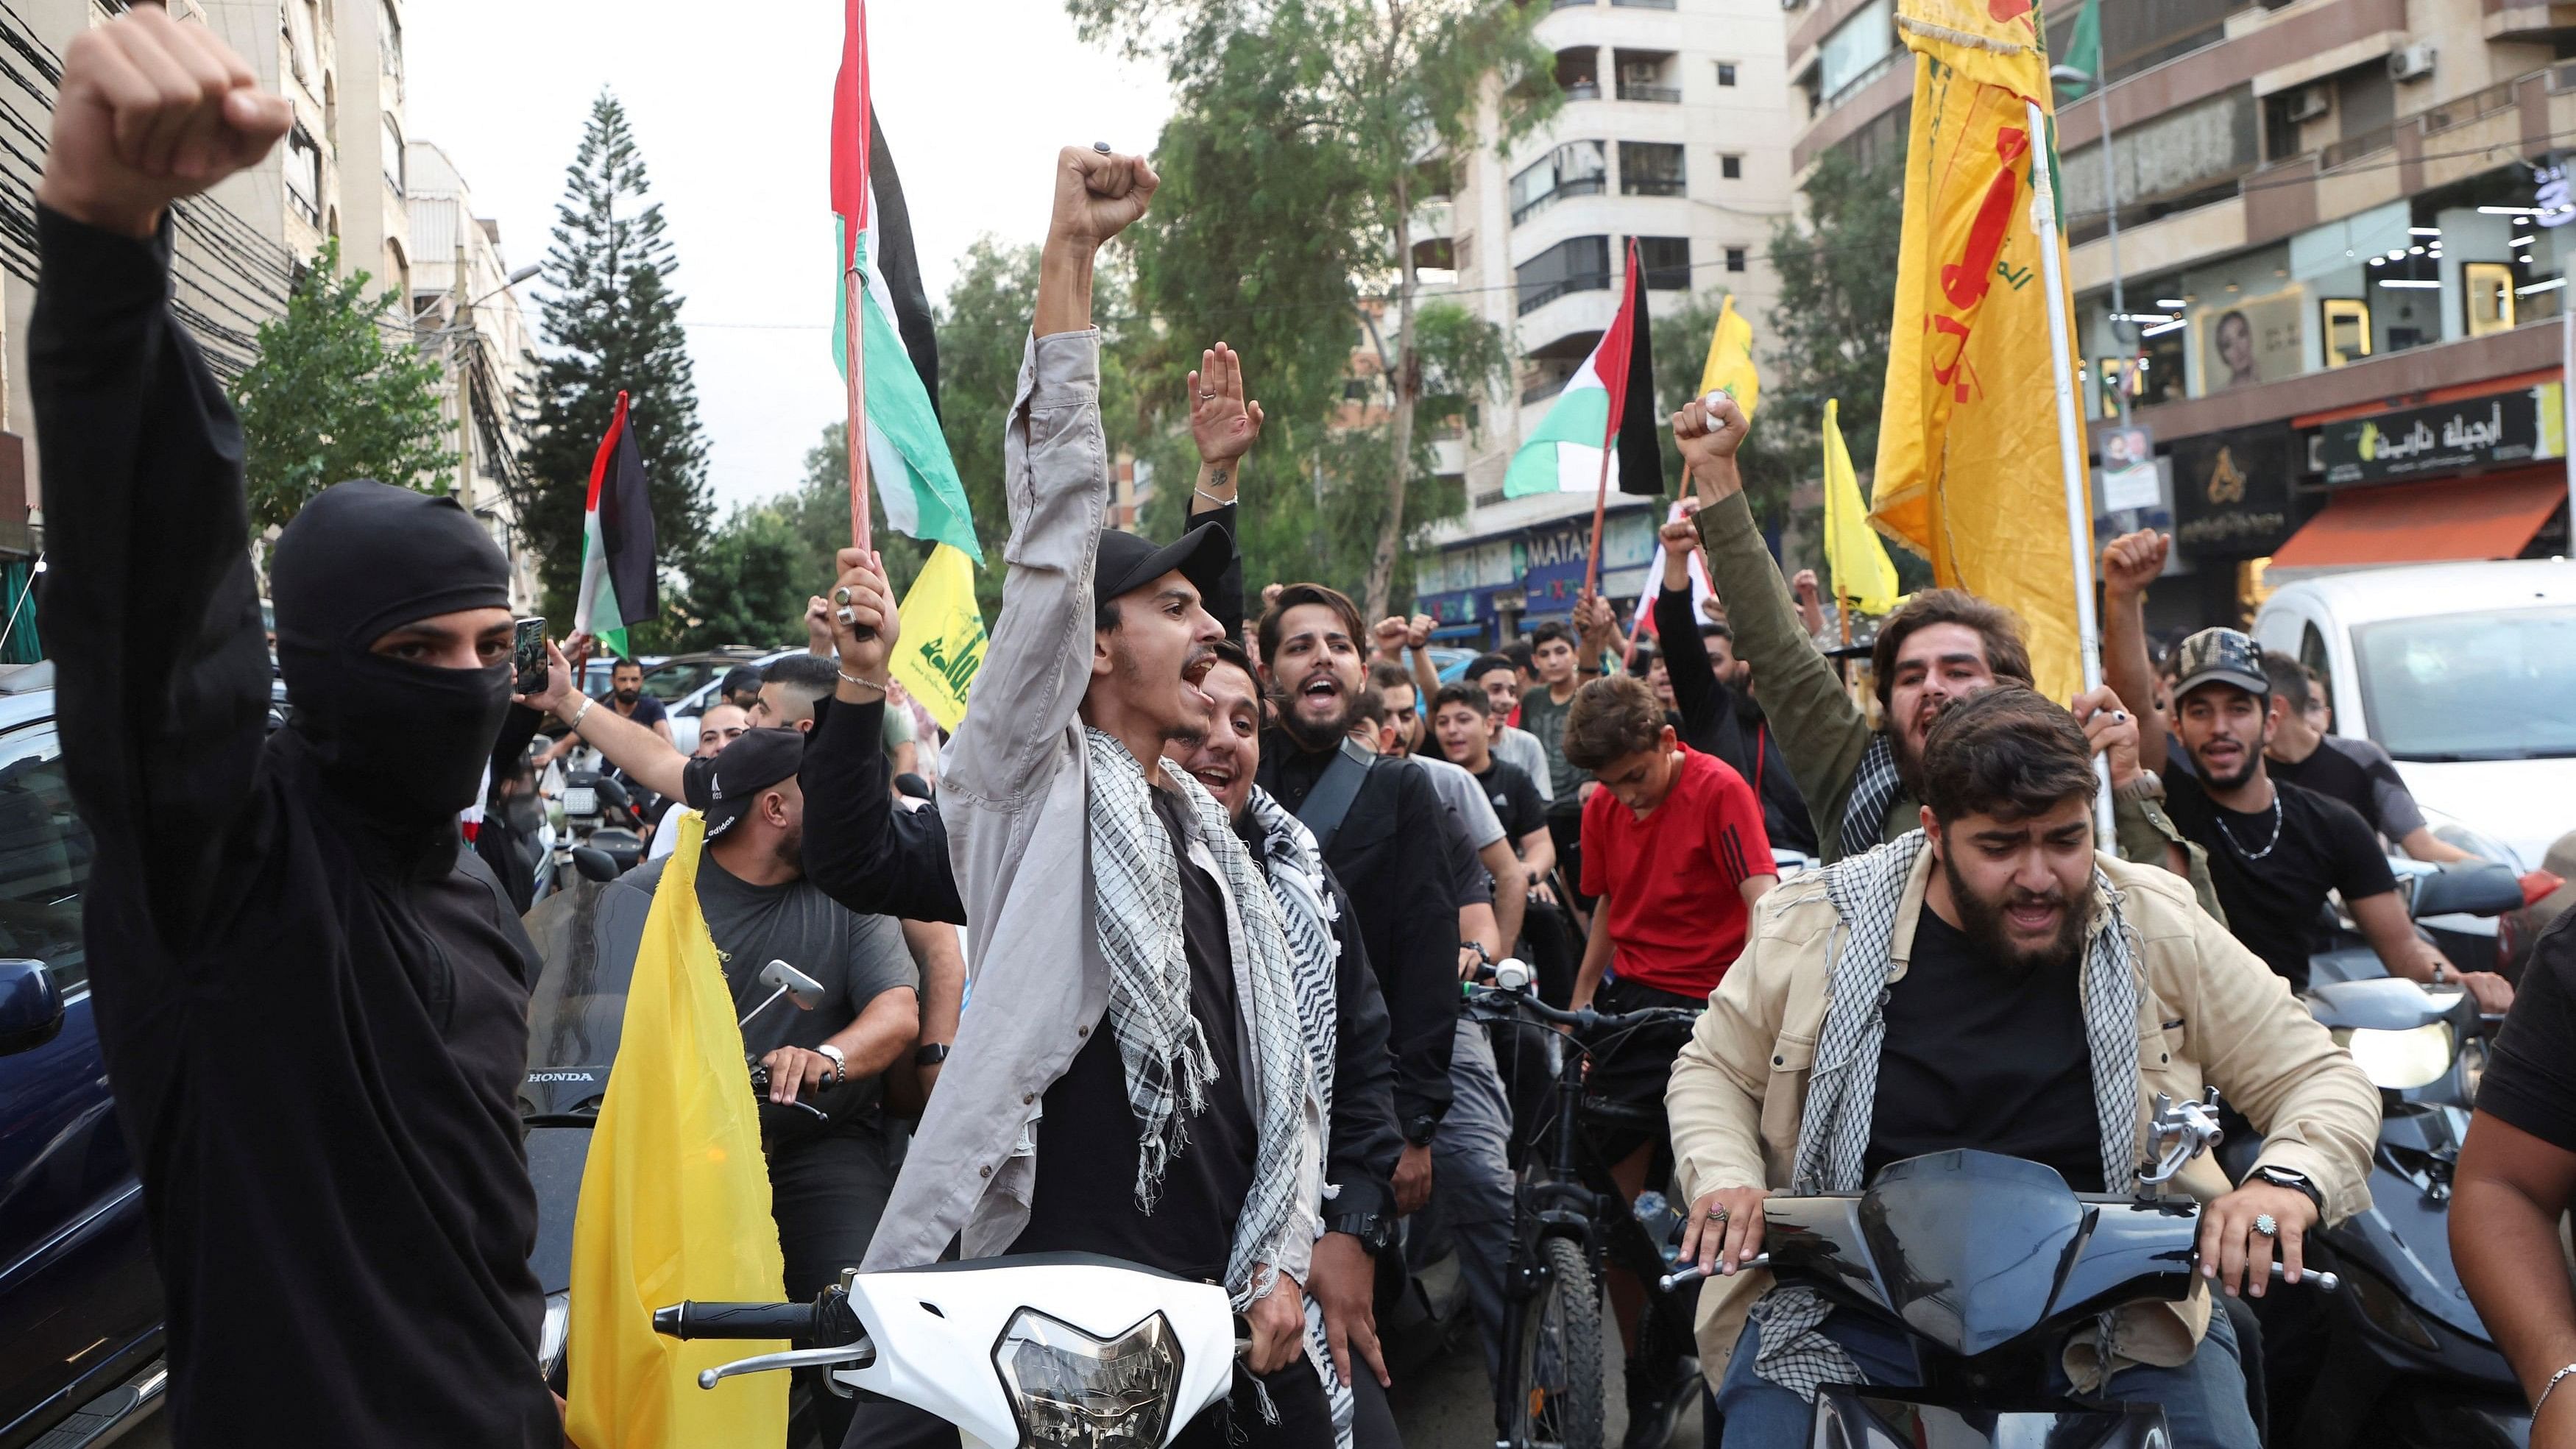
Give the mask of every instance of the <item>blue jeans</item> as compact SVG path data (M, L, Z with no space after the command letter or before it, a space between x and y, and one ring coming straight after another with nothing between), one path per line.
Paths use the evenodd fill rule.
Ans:
M2154 1403L2163 1407L2175 1449L2259 1449L2249 1409L2235 1335L2224 1311L2213 1311L2206 1336L2190 1362L2176 1368L2136 1365L2113 1375L2102 1399ZM1760 1342L1758 1326L1748 1322L1715 1399L1724 1420L1724 1449L1803 1449L1808 1443L1815 1409L1792 1391L1758 1377L1753 1368ZM1911 1341L1899 1330L1875 1318L1837 1306L1820 1329L1849 1354L1871 1385L1909 1388L1920 1381ZM2072 1391L2060 1363L2050 1362L2048 1391L2062 1396Z

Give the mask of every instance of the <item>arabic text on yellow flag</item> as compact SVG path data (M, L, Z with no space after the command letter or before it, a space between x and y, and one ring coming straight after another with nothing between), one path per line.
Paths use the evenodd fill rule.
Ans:
M1880 615L1894 609L1899 583L1891 558L1868 522L1855 471L1838 424L1838 400L1829 400L1823 418L1824 533L1831 595L1865 614Z
M2036 9L2017 0L1900 0L1898 29L1915 55L1915 82L1896 293L1871 516L1880 530L1930 559L1938 585L1965 589L2012 609L2022 621L2039 690L2062 701L2081 688L2080 646L2046 307L2068 305L2048 296L2033 219L2034 171L2050 165L2051 138L2031 135L2024 99L2037 100L2045 119L2052 106Z
M926 562L899 607L900 637L892 667L899 682L928 708L944 730L954 733L966 712L970 684L983 659L988 639L975 596L972 560L960 550L941 543Z
M676 1340L652 1332L650 1311L684 1300L776 1301L783 1293L783 1267L753 1098L731 996L695 894L704 819L691 812L653 898L630 982L617 1058L593 1132L575 1219L570 1290L568 1432L576 1443L601 1449L696 1449L700 1446L777 1444L786 1434L788 1384L784 1374L747 1375L701 1391L694 1380L701 1369L787 1344Z
M1729 394L1749 420L1757 410L1760 398L1760 380L1751 356L1753 333L1749 322L1735 311L1732 293L1724 298L1719 319L1715 327L1697 396L1704 397L1721 389Z

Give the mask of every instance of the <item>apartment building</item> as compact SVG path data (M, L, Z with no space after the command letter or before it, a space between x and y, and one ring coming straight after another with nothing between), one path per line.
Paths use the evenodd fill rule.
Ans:
M517 298L497 221L476 215L467 181L447 153L433 142L412 140L404 164L408 237L417 254L410 264L411 307L424 350L442 366L442 415L452 430L449 448L458 456L450 491L487 528L510 561L512 608L534 614L540 594L533 551L519 532L510 490L518 483L519 458L537 405L537 342Z
M1440 474L1464 477L1469 507L1417 553L1417 606L1439 618L1442 638L1469 645L1507 640L1543 618L1568 616L1587 567L1592 496L1569 493L1505 500L1500 489L1510 458L1613 319L1625 280L1627 241L1637 239L1652 311L1666 313L1731 292L1760 331L1778 292L1766 259L1769 236L1792 202L1792 113L1779 0L1555 0L1536 32L1553 54L1564 106L1547 125L1504 148L1492 138L1452 161L1454 193L1426 207L1414 230L1428 298L1446 296L1509 331L1521 370L1514 390L1476 405L1471 427L1434 425ZM1645 584L1659 506L1613 493L1602 562L1605 592L1632 599Z
M2576 242L2565 168L2576 119L2576 7L2511 0L2118 0L2101 6L2105 90L2060 108L2059 137L2085 395L2096 440L2122 411L2152 434L2158 489L2099 500L2102 529L2152 522L2175 532L2178 577L2154 599L2151 621L2172 628L2250 608L2267 584L2308 570L2447 558L2512 558L2567 550L2560 317ZM1888 0L1805 0L1789 11L1789 67L1809 106L1792 154L1801 170L1830 148L1899 155L1905 140L1912 68L1894 34ZM2064 37L2077 7L2049 4L2051 34ZM2113 304L2114 215L2120 305Z
M221 378L235 379L253 360L258 325L282 312L294 277L331 237L340 237L343 268L370 272L378 284L407 297L412 284L399 144L388 167L383 150L400 131L399 0L250 0L222 5L170 0L173 15L214 26L256 72L262 85L286 97L295 113L291 131L261 164L174 208L174 306ZM50 79L73 36L122 12L122 0L16 0L0 21L21 63L0 70L0 106L21 138L47 134L54 96ZM35 267L31 243L0 240L0 268L5 274L6 392L0 424L12 439L32 432L32 405L26 383L24 331L34 300ZM19 444L0 437L0 556L41 512L37 464L42 439L27 437ZM32 212L36 146L23 143L18 163L0 168L1 205ZM25 509L7 494L12 473L24 480Z

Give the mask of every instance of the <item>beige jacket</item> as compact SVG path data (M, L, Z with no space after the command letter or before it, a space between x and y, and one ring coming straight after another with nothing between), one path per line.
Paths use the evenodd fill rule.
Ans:
M2368 1206L2367 1171L2379 1124L2378 1091L2273 972L2195 905L2189 883L2162 869L2096 857L2122 899L2122 912L2140 942L2138 1157L2147 1155L2146 1125L2156 1093L2196 1099L2207 1083L2267 1134L2258 1163L2303 1172L2321 1190L2326 1220L2337 1223ZM1818 872L1774 889L1756 908L1749 938L1676 1061L1666 1096L1679 1183L1691 1203L1717 1188L1789 1185L1834 955L1845 931ZM2117 1335L2122 1359L2173 1366L2187 1360L2206 1326L2210 1303L2198 1284L2184 1303L2142 1303L2123 1311ZM1697 1328L1702 1363L1711 1382L1721 1381L1750 1307L1772 1280L1758 1270L1708 1282L1702 1291ZM1926 849L1909 876L1891 943L1892 980L1902 978L1934 860ZM2218 1165L2205 1155L2187 1166L2177 1181L2203 1203L2230 1190Z

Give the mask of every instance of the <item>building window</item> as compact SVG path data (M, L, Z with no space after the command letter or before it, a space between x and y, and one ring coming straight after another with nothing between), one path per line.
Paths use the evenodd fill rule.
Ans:
M1517 268L1518 312L1524 315L1561 296L1580 290L1607 290L1611 282L1609 237L1602 235L1570 238L1538 254Z
M1632 142L1622 141L1619 146L1621 195L1678 196L1684 194L1686 187L1684 147L1678 143Z
M299 124L290 131L282 170L290 203L295 212L309 223L319 224L321 216L321 156L317 145L307 131Z
M1737 68L1734 62L1716 61L1717 84L1721 87L1735 87L1737 83Z
M1510 184L1513 225L1518 224L1544 207L1565 196L1602 194L1606 185L1606 146L1601 141L1578 141L1560 145L1543 158L1514 176Z
M1748 268L1748 250L1743 247L1729 247L1725 249L1725 269L1730 273L1745 273Z
M382 168L385 181L398 196L405 194L406 168L403 138L393 117L388 116L383 119L383 145Z
M398 91L404 75L401 22L389 0L380 0L380 27L379 46L382 72L394 80Z
M1725 154L1720 157L1721 178L1729 180L1742 179L1742 156L1733 154Z
M1649 289L1688 290L1691 284L1688 237L1659 237L1641 236L1636 238L1639 263Z

